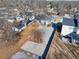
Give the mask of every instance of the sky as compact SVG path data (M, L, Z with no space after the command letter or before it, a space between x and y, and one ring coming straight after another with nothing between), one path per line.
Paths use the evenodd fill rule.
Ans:
M49 1L79 1L79 0L46 0Z

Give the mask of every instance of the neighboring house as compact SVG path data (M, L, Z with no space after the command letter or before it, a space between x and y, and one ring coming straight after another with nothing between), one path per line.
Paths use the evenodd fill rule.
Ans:
M8 18L8 22L12 23L16 20L9 19Z
M17 22L24 20L25 20L25 19L19 16L16 16L16 21L19 21Z
M40 22L38 23L44 24L42 25L47 25L52 23L53 21L53 16L44 17L37 16L34 18Z
M53 21L53 16L50 16L45 19L41 19L41 23L47 25L52 23Z
M62 40L63 41L67 43L70 42L71 43L75 43L79 44L79 25L77 26L75 26L75 23L73 19L71 18L72 19L64 17L63 19L62 26L61 36ZM77 23L79 23L78 21ZM78 20L78 19L77 18L77 20Z
M20 21L20 23L11 29L14 31L19 32L20 32L26 28L26 21Z
M25 15L28 16L32 16L32 12L25 12Z
M65 16L63 17L69 18L73 18L73 15L65 14Z
M31 21L35 19L35 16L32 16L28 19Z
M12 30L18 32L20 32L25 29L28 25L29 24L33 21L30 20L23 20L19 22L19 24L14 27L12 27Z

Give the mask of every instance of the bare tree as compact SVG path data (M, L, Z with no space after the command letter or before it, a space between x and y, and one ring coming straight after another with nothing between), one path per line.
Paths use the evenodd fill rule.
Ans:
M16 40L17 38L16 33L12 31L12 26L14 25L10 23L6 21L5 21L2 26L2 30L5 32L3 32L3 36L2 36L4 41L10 42Z

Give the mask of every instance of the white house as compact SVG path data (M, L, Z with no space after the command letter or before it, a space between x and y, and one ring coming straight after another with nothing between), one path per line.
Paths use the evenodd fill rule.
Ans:
M69 18L63 17L62 28L61 34L62 40L62 41L66 42L79 43L79 24L76 28L75 26L75 23L73 19L71 18ZM78 21L77 23L79 23ZM78 20L78 19L77 18L77 20Z

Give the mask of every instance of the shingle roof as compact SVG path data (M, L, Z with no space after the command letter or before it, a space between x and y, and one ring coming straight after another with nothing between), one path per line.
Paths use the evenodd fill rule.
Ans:
M19 29L20 29L24 26L25 26L23 22L21 22L15 27Z
M63 21L63 25L74 26L75 25L73 19L65 18L64 16Z

